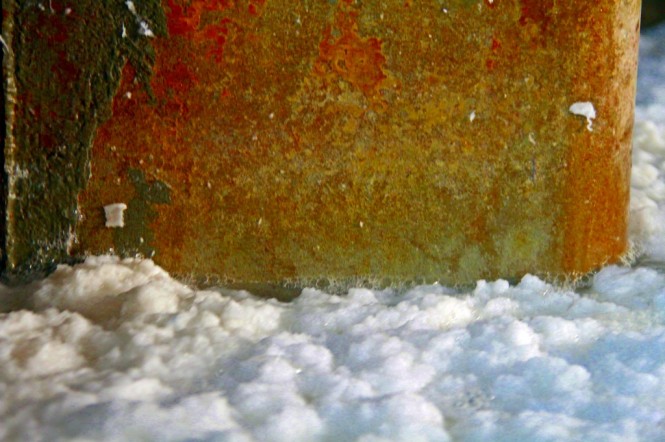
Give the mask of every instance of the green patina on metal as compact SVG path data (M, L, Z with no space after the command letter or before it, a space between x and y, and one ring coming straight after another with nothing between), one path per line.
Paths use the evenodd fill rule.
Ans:
M128 202L124 218L124 228L114 229L113 239L116 253L124 257L140 255L146 257L151 257L156 253L152 245L154 240L154 234L149 224L154 221L159 213L152 207L156 204L167 204L171 202L170 190L166 184L158 180L147 182L143 172L137 169L128 169L128 176L135 189L136 196Z
M123 67L129 62L135 68L137 80L149 91L149 80L155 55L148 35L161 36L166 35L166 19L159 0L144 0L134 3L115 0L78 0L72 9L63 2L3 1L3 37L7 44L7 56L3 61L5 100L4 166L7 180L3 194L6 213L6 223L3 253L6 280L23 280L31 276L37 276L57 263L71 260L68 250L75 241L74 228L80 217L76 199L90 177L90 148L98 125L110 117L112 100L119 84Z

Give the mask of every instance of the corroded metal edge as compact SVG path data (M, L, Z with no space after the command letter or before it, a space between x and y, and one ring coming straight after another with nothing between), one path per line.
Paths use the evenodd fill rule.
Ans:
M641 24L639 14L642 0L618 2L613 18L613 27L606 26L603 33L608 40L616 42L612 47L612 51L602 52L601 56L580 67L581 76L592 76L603 65L612 66L610 78L615 81L608 82L600 111L607 115L612 132L604 135L604 142L595 144L593 150L581 149L572 149L567 159L567 167L572 171L565 198L564 237L562 268L565 274L572 278L580 278L606 264L619 262L632 252L628 249L628 230L632 141L637 75L639 36ZM584 198L580 197L580 192L585 192Z

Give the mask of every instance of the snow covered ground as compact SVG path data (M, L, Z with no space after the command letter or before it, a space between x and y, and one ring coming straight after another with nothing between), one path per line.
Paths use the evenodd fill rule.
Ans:
M633 183L631 236L643 254L633 267L609 266L598 273L584 290L570 291L529 276L513 287L504 281L478 282L474 290L465 293L436 285L415 288L405 293L356 289L341 297L308 290L290 304L256 298L247 293L221 290L196 291L174 280L150 261L92 258L76 268L61 267L48 278L18 291L0 287L0 306L21 295L32 301L33 307L0 315L0 440L32 441L83 440L340 441L355 440L450 441L665 441L665 25L649 31L642 41Z

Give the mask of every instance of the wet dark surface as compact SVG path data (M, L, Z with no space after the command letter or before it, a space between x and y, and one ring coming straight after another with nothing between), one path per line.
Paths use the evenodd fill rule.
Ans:
M642 27L649 27L654 26L661 22L665 19L665 1L661 0L643 0L642 17Z

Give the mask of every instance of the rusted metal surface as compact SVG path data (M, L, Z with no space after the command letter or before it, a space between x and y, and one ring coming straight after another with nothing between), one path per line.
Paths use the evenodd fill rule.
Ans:
M122 67L129 63L136 67L136 81L147 86L154 51L151 45L135 26L136 18L123 2L104 0L57 1L3 0L2 28L4 45L3 74L5 97L5 131L3 139L4 166L6 181L3 193L5 204L5 244L3 256L7 276L37 276L57 263L69 260L76 224L81 219L76 200L90 176L90 149L99 123L111 116L111 104L119 84ZM158 0L141 1L145 15L150 17L156 34L165 35L163 10ZM122 27L125 22L128 28L123 38Z
M5 148L11 183L29 161L40 162L39 176L60 182L62 189L47 194L32 184L8 204L8 261L10 270L25 264L93 253L144 254L176 274L216 278L226 283L261 284L365 283L387 284L405 281L470 282L479 278L518 277L528 272L543 275L581 275L625 253L628 192L640 4L639 0L585 2L540 0L358 1L296 2L285 0L164 0L161 6L108 1L104 33L90 1L62 2L43 12L21 3L26 25L13 32L17 66L46 52L40 64L15 70L19 86L13 122L15 148ZM44 226L52 242L42 248L32 230L16 231L17 216L39 204L32 197L44 198L44 220L60 219L57 225ZM126 203L123 228L106 228L104 205ZM590 128L585 117L570 112L572 104L590 102L596 115ZM33 112L35 100L54 106L57 118ZM63 138L49 144L37 138L44 132ZM62 144L71 155L61 165L58 149Z

